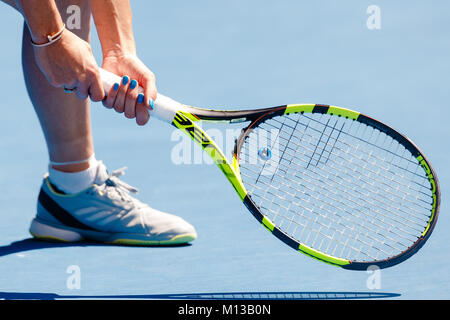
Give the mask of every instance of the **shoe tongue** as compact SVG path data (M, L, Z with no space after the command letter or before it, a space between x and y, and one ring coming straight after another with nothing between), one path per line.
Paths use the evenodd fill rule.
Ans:
M103 185L108 178L109 176L106 167L102 162L103 161L98 161L97 172L96 176L94 180L94 184L99 185Z

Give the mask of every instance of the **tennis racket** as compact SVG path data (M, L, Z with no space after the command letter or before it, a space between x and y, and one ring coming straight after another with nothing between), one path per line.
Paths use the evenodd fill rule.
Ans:
M387 125L355 111L334 106L318 104L294 104L262 109L231 111L221 111L197 108L181 104L159 93L150 116L166 122L188 135L210 156L234 188L240 199L256 219L276 237L292 248L322 262L352 270L366 270L370 266L385 268L398 264L415 254L423 245L432 233L438 217L440 195L437 177L428 160L413 142ZM217 145L199 125L201 121L243 124L242 132L236 140L232 159L228 160ZM101 74L105 89L109 91L112 85L122 80L117 76L102 69Z

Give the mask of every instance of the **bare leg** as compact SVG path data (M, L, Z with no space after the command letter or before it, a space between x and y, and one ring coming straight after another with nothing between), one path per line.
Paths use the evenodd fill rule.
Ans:
M24 25L22 53L22 60L24 76L29 95L41 125L46 140L50 161L63 162L77 161L89 158L94 153L94 149L90 123L90 99L80 100L73 94L65 93L62 88L56 88L51 86L35 62L34 53L28 28ZM71 31L86 41L90 41L90 9L88 1L82 0L58 0L57 3L64 22L67 18L66 10L69 5L78 5L81 10L81 26L79 30L73 29ZM73 172L81 171L88 168L90 164L86 163L54 166L58 171Z

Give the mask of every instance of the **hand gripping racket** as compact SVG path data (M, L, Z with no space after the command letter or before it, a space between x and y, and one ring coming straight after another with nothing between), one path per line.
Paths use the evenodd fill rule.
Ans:
M255 218L276 237L292 248L320 261L351 270L364 270L373 265L383 268L395 265L410 257L419 250L429 237L437 221L440 199L438 180L429 162L415 144L406 137L383 123L354 111L334 106L315 104L296 104L252 110L222 111L203 109L184 105L158 93L151 115L174 126L188 135L212 158L234 188L238 196ZM218 146L198 124L202 121L245 124L242 132L236 141L231 162L226 158ZM101 71L105 90L109 90L114 83L120 83L121 78L106 71Z

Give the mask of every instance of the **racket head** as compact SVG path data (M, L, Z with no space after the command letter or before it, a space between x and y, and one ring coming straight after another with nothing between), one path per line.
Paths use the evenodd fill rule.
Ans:
M237 140L233 160L235 171L245 191L243 202L257 220L276 237L294 249L323 262L353 270L367 270L368 266L391 267L409 258L420 249L432 233L438 217L440 198L439 186L436 174L427 159L413 142L387 125L357 112L335 106L305 104L282 106L252 114L252 121ZM269 142L261 144L259 140Z

